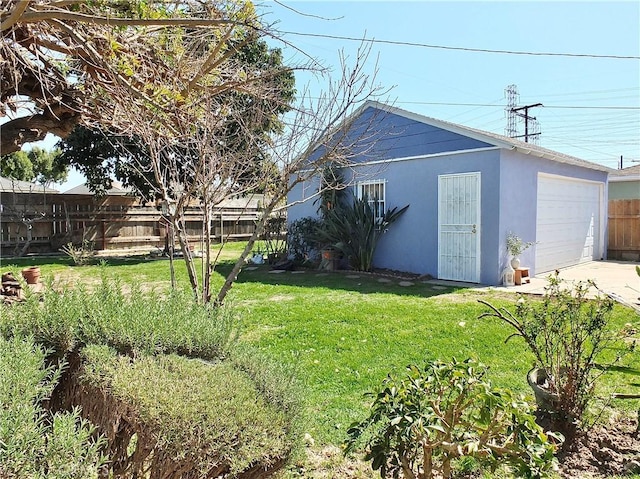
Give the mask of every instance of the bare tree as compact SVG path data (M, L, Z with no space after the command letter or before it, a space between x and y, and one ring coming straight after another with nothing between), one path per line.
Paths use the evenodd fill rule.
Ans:
M243 33L261 28L251 2L170 0L121 2L90 2L82 0L2 0L0 7L0 28L3 34L0 49L0 115L11 119L2 126L0 148L3 155L19 150L24 143L40 140L49 132L65 138L78 123L89 124L93 121L111 125L115 130L126 131L129 125L126 107L132 105L147 112L149 116L167 112L183 101L205 89L222 92L248 82L239 69L222 68L235 51L227 45L243 41ZM211 82L214 71L218 80Z
M180 106L166 118L160 116L151 121L143 117L144 111L130 108L128 112L132 130L148 147L151 168L155 182L156 195L163 200L168 219L181 247L194 296L200 301L222 304L270 217L276 212L287 208L287 194L298 184L318 175L328 163L338 167L350 167L354 156L361 155L374 144L376 135L370 125L360 125L356 134L351 130L349 116L359 105L386 92L374 84L375 72L367 74L365 66L371 48L364 44L350 67L343 58L342 78L330 84L325 94L313 101L304 95L300 105L287 116L285 133L272 135L267 145L255 136L255 125L274 112L254 106L248 108L235 104L232 97L215 93L200 95L197 104ZM214 300L210 280L217 256L212 253L210 223L214 207L231 196L251 195L256 192L264 192L264 201L262 215L252 235ZM204 228L203 275L200 285L184 219L186 208L195 204L201 207ZM242 92L259 98L277 95L270 84L256 80ZM242 140L242 148L233 147L234 142ZM229 134L229 124L234 124L233 135ZM270 102L262 102L263 108Z
M352 168L355 159L372 151L379 134L376 125L380 118L373 117L366 123L352 129L354 117L349 115L367 101L386 96L389 90L375 83L376 70L368 73L365 66L371 50L371 44L361 44L353 64L349 65L345 57L341 55L341 76L338 80L330 81L327 89L317 100L303 94L301 104L289 120L286 134L274 138L269 151L278 169L278 175L270 185L262 216L252 236L219 291L216 300L219 305L223 303L255 243L262 233L271 214L291 206L287 201L288 193L298 184L318 177L329 163L336 168ZM316 194L322 194L322 184Z

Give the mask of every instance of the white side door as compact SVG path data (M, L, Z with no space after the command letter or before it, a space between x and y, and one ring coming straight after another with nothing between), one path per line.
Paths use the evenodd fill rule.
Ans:
M481 176L479 172L438 176L438 278L442 279L476 283L480 283L480 206Z

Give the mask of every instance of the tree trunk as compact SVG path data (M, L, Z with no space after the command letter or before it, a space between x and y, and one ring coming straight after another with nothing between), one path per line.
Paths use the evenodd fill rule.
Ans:
M236 281L238 275L247 257L251 251L257 239L263 232L267 221L276 206L276 201L272 200L268 206L264 209L263 214L247 244L231 271L226 278L225 282L219 291L216 301L216 305L222 305L226 296L232 287L234 281Z
M432 479L433 475L432 452L432 448L425 446L423 446L423 469L424 479Z
M203 268L203 291L202 296L204 304L208 304L211 300L211 275L212 271L211 258L211 225L212 211L213 209L210 201L205 197L204 203L205 217L203 222L204 232L204 245Z
M175 268L174 262L175 242L175 238L174 229L172 223L168 221L167 232L167 250L169 258L171 285L172 290L176 290L177 284L176 285Z
M196 302L199 302L199 290L197 274L195 268L193 256L189 244L183 218L180 215L178 218L174 217L174 226L176 227L179 241L185 262L190 283Z

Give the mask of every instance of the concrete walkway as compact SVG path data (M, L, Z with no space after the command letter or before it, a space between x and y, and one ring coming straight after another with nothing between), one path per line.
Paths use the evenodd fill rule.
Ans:
M640 263L609 261L593 261L570 267L560 269L559 277L569 282L593 280L600 290L605 293L614 295L623 301L635 305L640 305L640 279L635 270L635 266ZM553 273L545 273L531 278L531 283L512 287L499 287L495 289L513 292L520 292L530 294L544 294L544 288L547 284L546 278Z

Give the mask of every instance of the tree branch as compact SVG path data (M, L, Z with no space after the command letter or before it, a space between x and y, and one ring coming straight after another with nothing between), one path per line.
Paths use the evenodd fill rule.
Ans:
M28 117L17 118L2 125L0 133L0 149L3 155L9 154L20 150L22 144L44 139L48 132L61 137L66 137L81 120L81 113L71 110L69 110L55 115L48 111Z
M194 18L141 19L106 17L95 15L90 15L62 10L43 10L24 13L20 19L21 23L36 23L42 21L55 20L74 21L83 23L110 26L153 26L172 27L176 26L193 27L207 27L231 24L237 26L249 26L242 23L230 20L220 19Z
M26 0L22 1L19 1L6 19L3 20L0 24L0 30L4 32L6 30L12 27L20 18L31 2L31 0Z

